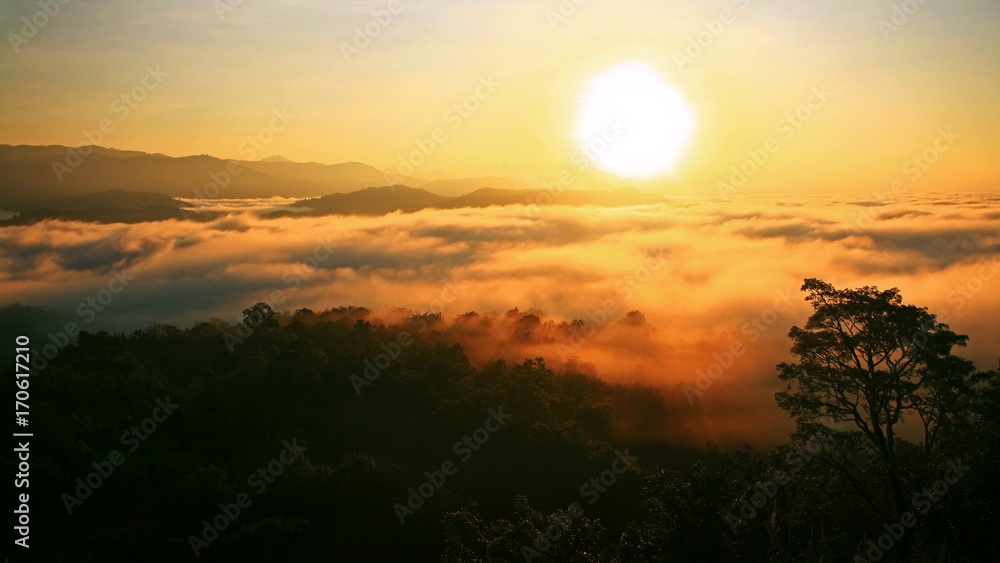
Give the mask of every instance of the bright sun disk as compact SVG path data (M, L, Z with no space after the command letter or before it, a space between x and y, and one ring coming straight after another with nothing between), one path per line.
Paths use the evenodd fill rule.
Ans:
M581 96L576 125L575 136L584 155L602 169L623 177L644 179L673 171L695 128L694 113L680 90L671 84L658 72L648 65L637 62L629 62L611 68L587 80L585 89Z

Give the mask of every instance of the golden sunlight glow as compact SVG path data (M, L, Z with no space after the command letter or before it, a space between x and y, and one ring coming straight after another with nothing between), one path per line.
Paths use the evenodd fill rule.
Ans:
M629 62L611 68L587 80L586 89L581 95L575 133L581 152L597 167L622 177L647 178L672 171L686 147L695 128L694 113L680 90L666 81L665 77L648 65L637 62Z

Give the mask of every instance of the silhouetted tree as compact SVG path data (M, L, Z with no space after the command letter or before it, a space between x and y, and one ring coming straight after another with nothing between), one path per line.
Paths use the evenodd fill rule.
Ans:
M807 279L802 287L814 309L804 328L794 327L789 332L797 362L779 364L779 378L786 383L786 390L775 394L778 405L794 416L801 431L810 427L823 417L846 423L862 438L858 443L873 450L881 464L896 513L903 513L906 507L899 456L897 450L899 425L910 415L918 417L923 426L923 446L925 459L931 456L942 431L966 413L965 409L975 395L975 368L971 362L952 354L953 347L966 345L967 337L953 332L926 309L904 304L898 288L881 291L874 287L838 290L830 284L817 279ZM866 496L861 480L849 475L850 481ZM847 472L847 466L841 463L837 468Z

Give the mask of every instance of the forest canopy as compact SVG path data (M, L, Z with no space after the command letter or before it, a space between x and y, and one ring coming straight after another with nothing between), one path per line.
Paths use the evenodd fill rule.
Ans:
M775 376L788 386L775 399L798 423L788 442L772 449L704 444L674 433L664 389L634 384L612 384L568 366L554 371L543 358L473 363L461 345L436 329L433 316L415 316L391 324L372 322L370 310L354 307L277 313L261 303L247 308L240 326L214 320L183 329L157 323L129 334L86 333L33 377L35 448L47 457L33 468L35 547L47 561L309 561L764 561L843 560L987 561L996 550L999 389L997 371L983 372L953 353L967 341L921 308L905 304L898 290L839 290L817 279L802 286L814 310L806 326L789 331L794 361L779 365ZM2 463L12 470L16 460L7 452Z

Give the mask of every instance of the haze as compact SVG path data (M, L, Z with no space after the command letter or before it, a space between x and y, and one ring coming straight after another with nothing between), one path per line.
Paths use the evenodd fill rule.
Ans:
M298 162L360 162L395 171L439 129L442 133L414 175L495 176L515 178L537 186L557 179L580 149L572 134L578 103L587 79L630 60L654 68L683 93L699 121L686 154L673 171L642 184L649 192L679 195L717 195L717 185L770 137L781 147L749 181L746 190L807 194L884 190L902 174L901 169L933 143L940 127L960 135L961 148L923 174L918 191L968 192L995 189L1000 172L995 153L999 144L1000 44L995 28L1000 4L986 0L920 3L916 13L893 17L892 2L715 1L706 3L565 1L431 2L389 2L218 2L159 3L108 1L66 4L32 39L11 39L38 8L32 2L5 2L0 20L7 42L0 58L0 143L43 145L97 144L176 156L202 154L251 160L277 154ZM239 148L269 122L275 108L295 115L294 121L253 156ZM121 99L143 83L148 67L165 77L123 116ZM109 117L116 128L99 141L88 141L82 134ZM813 103L803 123L787 117ZM812 95L816 87L832 94L822 103Z

